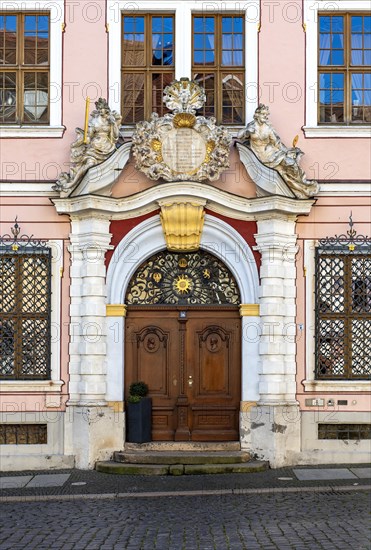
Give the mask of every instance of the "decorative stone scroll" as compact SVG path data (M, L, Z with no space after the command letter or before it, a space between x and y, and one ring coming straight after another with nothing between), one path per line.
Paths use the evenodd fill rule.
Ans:
M166 107L173 112L160 117L156 113L152 113L150 121L144 121L137 124L133 139L133 154L136 160L136 168L146 174L150 179L155 180L163 179L167 181L199 181L208 180L213 181L219 178L220 174L229 167L229 151L231 140L228 130L221 126L216 126L216 119L212 117L196 116L196 110L202 107L206 100L206 96L204 90L194 82L184 78L179 81L175 81L164 89L164 100Z

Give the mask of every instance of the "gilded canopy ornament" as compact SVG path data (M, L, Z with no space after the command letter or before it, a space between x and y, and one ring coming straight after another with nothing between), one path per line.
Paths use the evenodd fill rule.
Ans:
M299 165L300 160L304 154L300 148L296 147L297 137L295 138L293 146L289 148L284 145L268 119L269 115L269 108L260 103L254 114L254 120L247 124L246 128L239 132L238 137L251 149L262 164L277 171L296 198L306 198L313 197L319 190L318 183L313 180L307 180L305 173Z
M185 77L179 81L175 81L164 89L163 100L169 110L174 111L161 117L156 113L152 113L150 121L144 121L137 124L133 137L133 154L136 160L136 168L146 174L150 179L155 180L163 179L167 181L198 181L209 180L213 181L219 178L220 174L229 167L229 151L231 140L228 130L221 126L216 126L216 119L212 117L196 116L195 112L204 105L206 98L204 90L194 82Z

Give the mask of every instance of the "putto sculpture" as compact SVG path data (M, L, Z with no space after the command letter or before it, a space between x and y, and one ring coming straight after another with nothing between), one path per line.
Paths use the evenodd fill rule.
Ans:
M70 172L61 172L54 188L59 191L68 191L73 189L79 183L90 168L99 164L106 160L116 149L116 143L119 137L119 129L121 120L121 116L115 111L111 111L106 100L100 97L95 103L96 109L91 112L86 131L80 128L76 128L77 139L71 144L70 163Z
M204 106L206 99L205 91L196 83L187 78L183 78L164 88L163 100L167 108L173 112L160 117L157 113L152 113L150 120L138 123L132 139L133 143L133 155L136 160L136 169L141 171L152 180L179 181L195 181L199 182L205 180L214 181L219 178L220 174L229 167L229 157L231 138L227 129L216 125L216 119L212 117L196 116L196 111Z
M241 140L253 151L258 159L266 166L277 170L296 198L306 198L313 197L318 191L318 183L313 180L307 180L305 173L299 165L300 160L304 153L298 147L294 146L290 148L286 147L268 120L269 114L269 108L260 103L254 114L254 120L247 124L246 128L239 132L238 137Z

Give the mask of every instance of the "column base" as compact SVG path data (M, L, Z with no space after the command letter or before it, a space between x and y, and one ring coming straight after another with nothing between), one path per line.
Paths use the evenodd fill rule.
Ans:
M68 405L67 410L65 432L66 446L70 454L75 455L75 467L81 469L93 469L97 461L110 459L114 451L122 449L124 445L124 439L125 427L124 412L115 412L106 402L104 406L95 404L92 406L86 402L84 405Z
M301 413L297 404L263 404L259 403L245 412L243 411L240 418L241 448L248 451L260 459L269 461L271 468L276 468L298 464L299 460L301 445Z

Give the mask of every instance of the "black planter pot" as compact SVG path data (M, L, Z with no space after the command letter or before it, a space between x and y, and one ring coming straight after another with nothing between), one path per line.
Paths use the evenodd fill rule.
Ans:
M127 422L126 439L128 442L139 443L151 442L151 424L152 402L151 398L144 397L137 403L133 403L127 402Z

